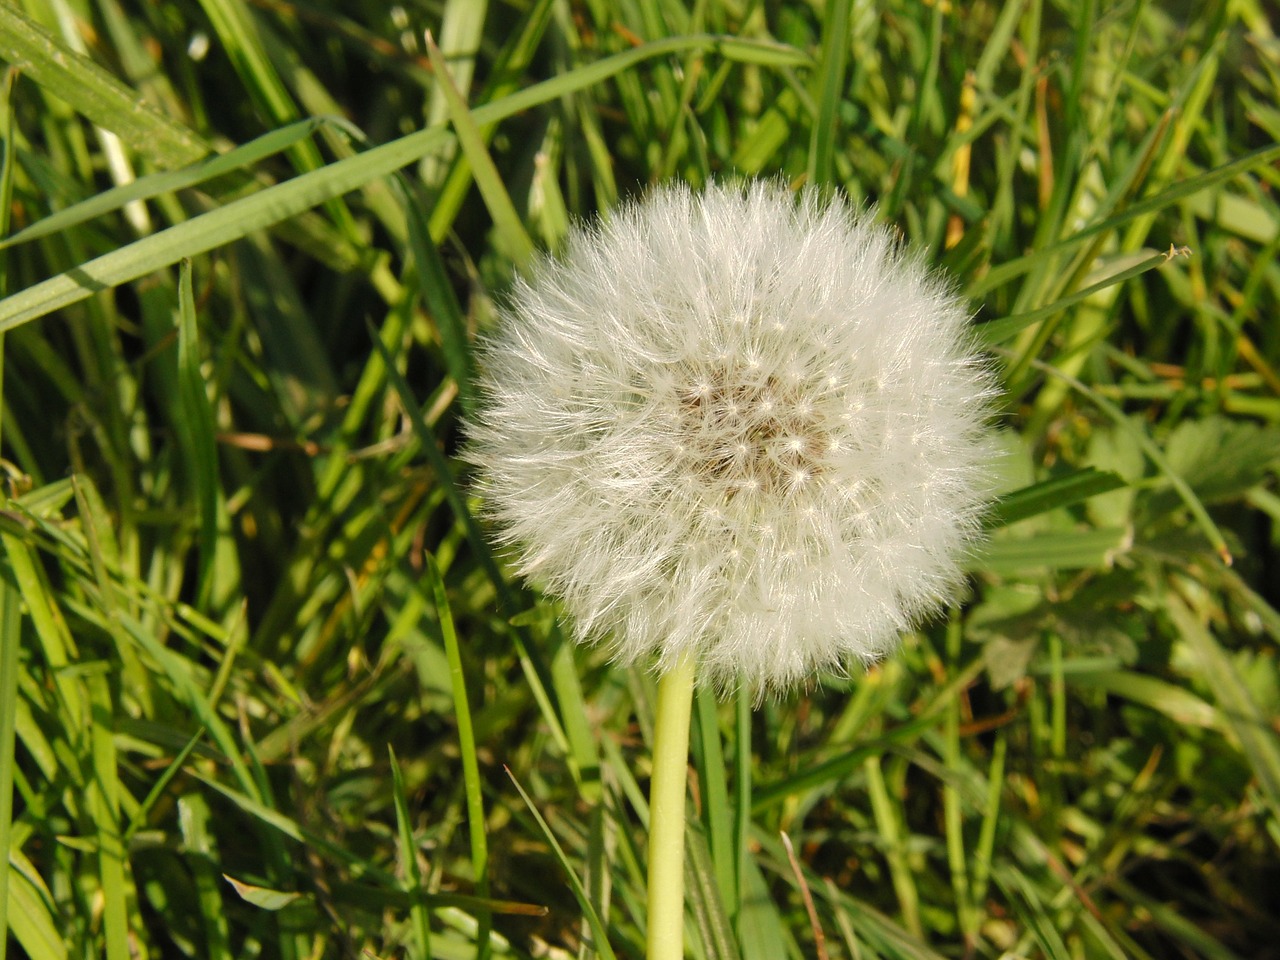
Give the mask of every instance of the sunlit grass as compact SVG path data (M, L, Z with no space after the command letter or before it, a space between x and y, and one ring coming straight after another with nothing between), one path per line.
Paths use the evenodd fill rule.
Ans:
M0 838L10 851L3 919L11 955L35 957L642 957L646 807L654 682L565 641L552 606L512 579L476 523L456 445L472 396L472 342L530 250L557 246L570 224L662 180L766 175L838 189L871 204L968 296L1003 385L1004 487L967 601L879 668L753 708L749 696L695 702L686 943L694 958L816 958L820 941L830 957L1253 957L1275 948L1280 812L1275 524L1280 453L1280 209L1275 203L1280 59L1263 4L955 4L521 3L323 4L29 0L0 7L0 59L17 68L0 87L3 381L0 541Z

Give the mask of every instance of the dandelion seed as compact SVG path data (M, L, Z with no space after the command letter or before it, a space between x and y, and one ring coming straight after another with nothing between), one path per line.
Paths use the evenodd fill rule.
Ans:
M481 492L503 540L515 549L520 568L562 599L579 641L605 643L621 663L653 662L661 671L691 657L700 677L718 685L777 690L886 654L905 630L949 600L961 577L961 562L989 496L992 449L986 426L992 385L969 340L965 307L882 229L841 201L793 196L774 183L740 189L667 187L617 211L605 224L572 230L560 257L541 260L527 281L519 281L483 354L482 409L471 428L470 459L479 467Z

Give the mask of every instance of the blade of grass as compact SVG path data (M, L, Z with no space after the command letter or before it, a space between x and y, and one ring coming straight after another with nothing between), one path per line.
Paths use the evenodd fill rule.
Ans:
M727 770L721 743L717 699L711 691L699 689L695 697L697 742L699 746L699 778L702 788L703 810L710 846L711 859L714 866L713 877L719 889L718 897L722 902L733 903L737 902L735 845L733 841L733 819L725 777Z
M1068 238L1040 248L1029 254L1006 261L995 267L966 289L966 296L977 299L987 292L1034 269L1047 258L1069 251L1097 234L1107 233L1132 220L1172 206L1178 201L1250 171L1266 168L1280 156L1280 144L1261 148L1220 166L1177 182L1159 193L1129 206L1120 212L1075 231Z
M817 111L812 124L808 164L808 179L810 183L823 185L835 183L834 155L840 126L839 113L846 89L846 72L850 41L850 22L853 0L835 0L826 4L821 53L819 57L821 84L817 99Z
M918 938L923 934L919 909L920 901L917 887L908 860L898 812L889 794L882 769L882 755L876 754L866 758L863 764L863 771L867 781L867 791L878 832L881 848L888 864L892 885L896 893L905 928Z
M1132 543L1132 532L1123 528L1105 528L1101 529L1069 530L1026 537L1005 537L989 541L977 547L966 565L969 570L980 570L1004 576L1015 576L1041 570L1075 570L1105 568L1114 562L1115 557L1127 551Z
M203 726L191 736L154 783L146 796L131 816L123 835L126 846L133 836L146 822L149 815L176 775L181 772L187 759L203 738L206 732Z
M493 220L499 247L504 249L518 267L527 263L535 252L535 247L517 213L497 168L489 154L480 128L449 73L448 64L429 34L426 39L428 54L437 78L437 87L445 98L455 133L472 170L473 176Z
M1002 730L997 732L987 778L987 795L977 845L972 855L971 902L975 904L985 904L987 895L1005 780L1004 774L1008 743L1007 734Z
M438 22L439 46L447 68L443 70L431 57L433 80L429 95L427 119L429 125L446 122L454 111L448 87L452 86L465 101L469 97L476 65L484 39L484 24L488 9L488 0L446 0ZM421 179L432 192L438 186L447 170L447 163L453 159L454 150L447 150L437 157L426 157L420 168ZM433 42L429 31L427 41L429 55Z
M580 669L574 652L576 645L564 636L557 622L551 624L551 638L554 645L550 667L552 682L570 750L569 760L577 780L581 799L589 804L600 800L600 760L581 684Z
M39 875L28 859L19 851L11 851L6 869L10 876L9 895L13 909L9 911L11 924L9 932L29 960L69 960L66 939L60 931L62 917L55 918L55 910L51 907L52 897L48 889L38 882Z
M1012 868L997 870L994 874L997 883L1006 889L1015 910L1025 920L1030 934L1038 944L1048 960L1071 960L1072 955L1058 930L1058 926L1053 917L1049 916L1046 905L1038 891L1022 872Z
M11 844L15 763L16 715L18 705L18 677L22 619L22 596L7 575L0 575L0 850L4 855L4 862L0 864L0 960L5 960L10 931L9 916L9 880L12 871L8 861ZM13 181L12 95L17 73L10 67L5 73L0 95L0 149L4 153L0 170L0 239L8 233ZM0 295L7 289L7 258L0 256ZM0 333L0 398L3 398L4 336ZM0 402L0 431L3 427L3 404Z
M179 287L177 352L179 397L182 412L182 423L188 435L188 463L197 506L198 536L196 587L196 606L205 607L211 594L213 566L216 556L218 536L220 477L215 435L216 426L205 387L205 380L200 367L199 340L192 283L192 263L185 259L180 268Z
M388 744L388 754L392 777L392 787L400 855L406 878L407 891L415 896L410 915L417 941L418 951L417 956L425 960L432 960L432 939L427 905L416 895L423 891L422 873L418 862L403 777L393 748Z
M126 853L121 831L119 774L112 723L113 707L109 688L103 672L85 676L91 715L91 749L93 776L87 790L86 809L96 828L103 915L106 960L130 960L128 910L125 896L131 884L126 881Z
M434 557L429 553L425 554L426 574L435 604L448 662L463 772L473 873L477 894L487 900L490 892L487 835L481 782L470 708L458 639L443 580ZM479 918L479 960L488 956L491 919L485 912Z
M974 905L971 882L968 873L961 794L951 778L943 782L943 809L947 855L956 907L957 922L968 949L972 949L977 937L980 917ZM961 719L962 700L958 695L944 715L944 747L943 760L948 771L956 778L961 776L961 748L959 731ZM948 622L946 634L947 658L950 669L955 669L960 660L962 633L960 617L953 613Z
M738 918L739 944L743 960L777 960L790 955L786 945L785 925L773 900L767 883L754 858L745 861L745 868L740 880L740 904Z
M260 15L241 0L199 0L234 67L248 91L249 96L275 125L282 126L297 121L300 116L299 108L280 76L280 70L271 58L272 49L281 50L285 45ZM322 169L324 161L317 146L309 140L301 139L285 149L298 172L309 172ZM326 208L342 235L352 242L359 242L359 233L351 213L336 196L324 200Z
M1159 678L1125 670L1072 670L1068 676L1071 685L1100 691L1158 711L1180 726L1191 726L1225 732L1229 729L1222 710L1216 708L1189 690Z
M0 849L6 852L6 861L0 869L0 960L4 960L9 933L9 879L12 871L8 864L7 852L11 849L11 836L13 805L15 748L15 730L18 690L19 651L22 625L22 598L17 589L6 576L0 576Z
M9 231L13 197L14 174L16 169L13 130L14 119L13 108L13 95L18 76L17 70L10 66L5 71L0 86L0 250L2 250ZM0 255L0 298L8 292L9 257ZM0 374L3 369L3 338L0 334Z
M26 228L0 241L0 250L64 231L95 218L119 209L131 202L148 199L196 186L229 173L247 168L308 136L322 125L331 124L346 127L345 121L338 118L315 117L301 120L270 132L226 152L210 156L177 170L147 175L125 185L109 189L64 209L55 212Z
M687 897L707 960L739 960L739 954L733 943L731 923L725 909L720 888L716 879L717 871L705 837L700 831L692 830L688 833L686 849L689 856L685 866L685 886Z
M430 235L429 216L420 197L403 176L392 177L392 184L404 207L407 220L409 245L413 255L416 275L423 303L435 324L446 366L458 389L460 406L465 417L474 409L472 357L464 312L443 264L440 252Z
M518 78L531 61L551 19L554 0L537 0L524 15L520 28L512 33L512 38L497 59L480 99L482 103L497 101L520 88ZM442 241L451 228L472 181L472 172L469 164L455 162L444 184L433 199L429 222L429 234L437 242ZM493 123L480 127L484 144L489 143L496 129Z
M267 188L87 262L0 301L0 333L106 290L274 225L412 163L447 140L446 130L434 126ZM783 46L703 36L658 41L614 56L568 75L547 80L471 112L471 121L480 127L601 81L648 58L700 47L718 50L725 55L788 62L804 56Z
M212 816L208 803L203 795L192 791L178 799L179 823L184 847L192 856L186 857L186 867L191 873L199 906L204 938L203 946L210 960L230 960L235 954L230 941L228 919L223 907L222 892L222 874L216 867L219 860L215 834L211 827ZM178 763L176 759L170 770L176 770Z
M992 345L1005 341L1017 333L1046 318L1057 316L1069 307L1086 299L1101 291L1115 286L1151 270L1164 266L1177 257L1188 255L1190 250L1183 249L1151 254L1137 264L1112 275L1086 288L1074 292L1045 307L981 324L975 330L985 343Z
M532 800L508 768L508 775L537 824L568 879L573 893L589 925L594 938L591 945L603 960L617 960L613 950L609 943L607 927L597 913L583 884L549 826Z
M116 134L132 148L162 167L177 168L195 162L211 151L209 146L191 130L169 118L97 64L63 45L48 31L10 4L0 4L0 57L80 112L98 126Z
M750 853L749 844L753 806L752 799L752 706L749 692L742 686L735 697L735 722L734 755L735 771L734 847L734 879L729 907L731 914L737 921L740 917L744 898L743 878ZM741 934L741 927L736 925L735 929Z
M1126 481L1116 474L1090 467L1070 474L1037 483L1002 496L992 508L989 526L996 527L1005 526L1048 511L1074 505L1088 499L1126 486Z

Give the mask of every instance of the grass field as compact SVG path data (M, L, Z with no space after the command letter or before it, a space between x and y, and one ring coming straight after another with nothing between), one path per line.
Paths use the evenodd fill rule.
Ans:
M699 692L693 716L687 942L697 960L812 958L1255 958L1280 956L1280 552L1280 265L1280 47L1263 0L1185 4L1065 2L486 0L20 0L0 6L0 237L3 409L0 418L0 850L0 921L9 956L60 958L640 958L644 952L644 854L654 678L566 641L553 604L517 580L487 542L459 453L462 419L475 402L473 346L515 274L576 222L660 182L763 177L845 191L947 273L970 302L1002 387L1003 490L966 599L877 668L764 702Z

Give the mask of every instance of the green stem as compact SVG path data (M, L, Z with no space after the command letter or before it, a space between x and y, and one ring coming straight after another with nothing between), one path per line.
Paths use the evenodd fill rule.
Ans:
M684 960L683 929L684 912L683 879L684 837L689 734L695 671L692 658L686 658L659 679L652 762L653 766L650 789L647 960Z

